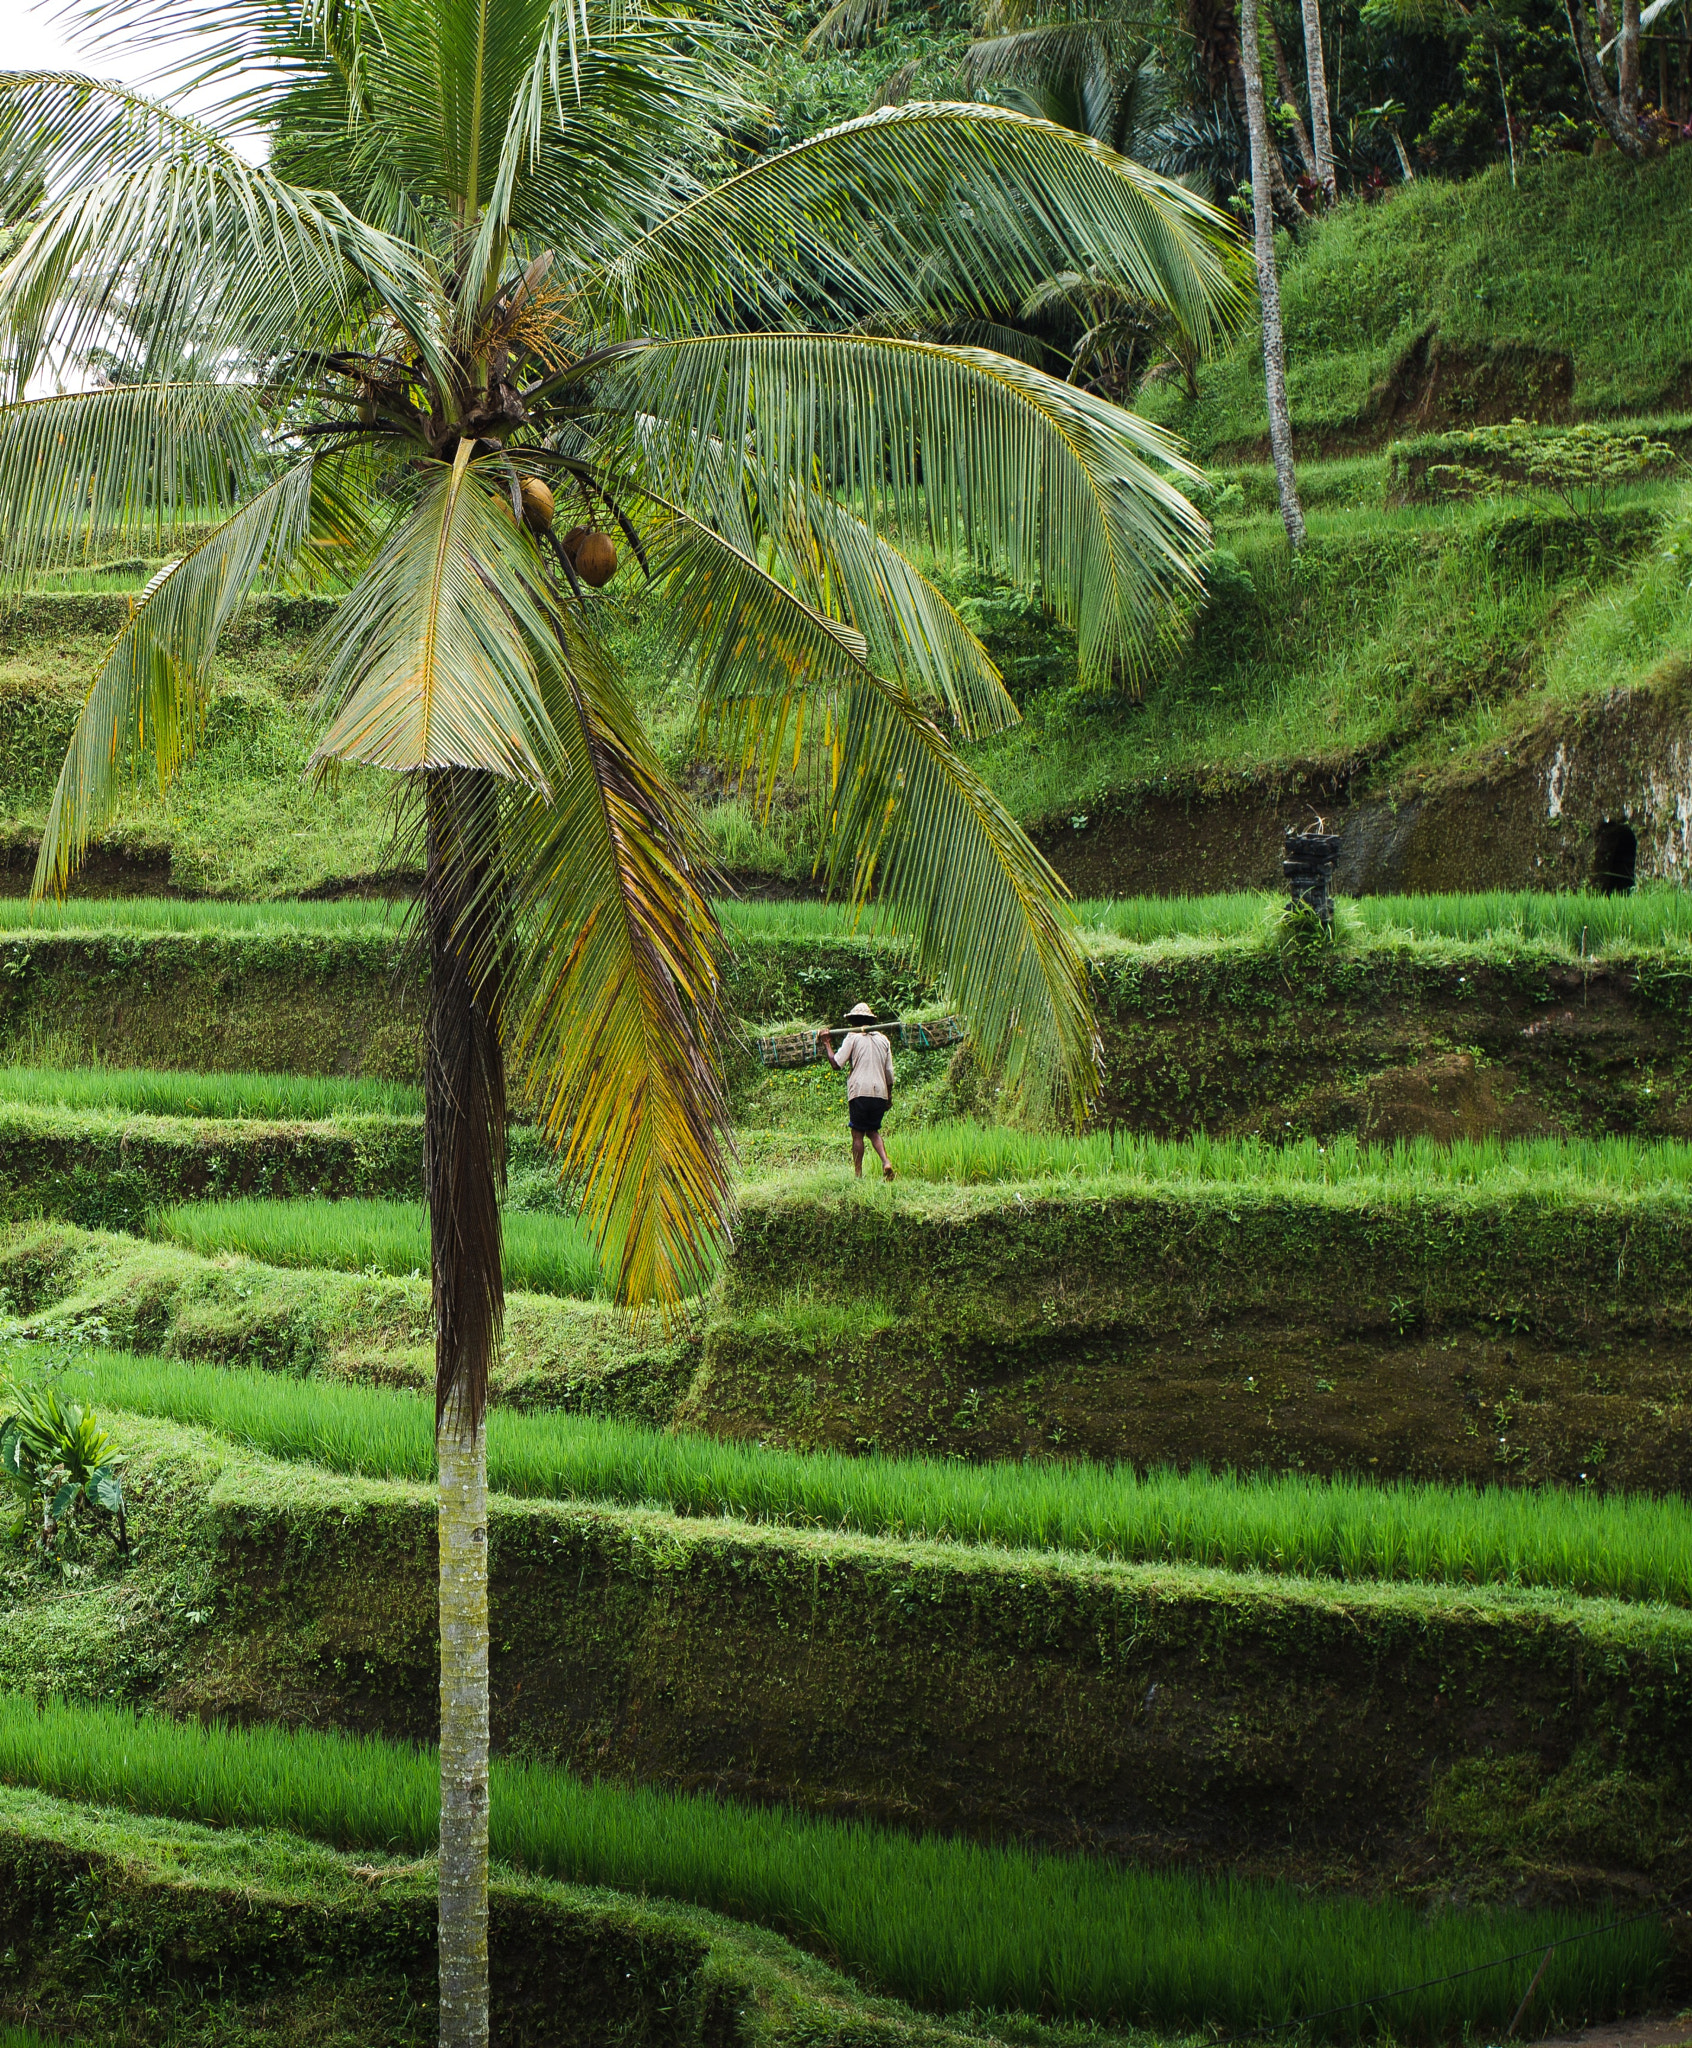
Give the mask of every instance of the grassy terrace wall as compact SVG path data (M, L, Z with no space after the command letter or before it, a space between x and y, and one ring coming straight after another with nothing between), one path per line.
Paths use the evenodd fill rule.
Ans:
M1679 954L1646 949L1583 965L1548 945L1358 943L1329 953L1280 952L1256 939L1139 948L1104 942L1094 973L1106 1044L1105 1120L1150 1132L1354 1130L1374 1136L1586 1131L1692 1133L1692 973ZM34 933L0 936L0 1059L356 1075L411 1081L420 1069L421 981L387 937L284 932ZM744 1019L832 1016L866 992L883 1008L909 1007L928 991L866 938L741 939L729 974L729 1001Z
M50 1223L18 1230L0 1242L0 1294L23 1330L51 1340L93 1334L141 1351L220 1365L247 1365L422 1390L434 1386L434 1350L428 1282L311 1269L285 1270L238 1258L212 1260L171 1246ZM700 1354L697 1332L685 1319L669 1336L656 1329L635 1339L618 1313L604 1304L512 1291L506 1300L506 1343L491 1386L495 1401L622 1414L638 1420L667 1423L693 1379Z
M344 1074L413 1082L421 1072L423 973L391 936L280 931L8 933L0 937L0 1058L217 1071ZM886 1010L909 1006L924 992L920 980L897 969L887 952L864 938L748 941L732 961L728 990L731 1007L743 1016L837 1016L868 989Z
M1512 948L1434 942L1278 953L1255 942L1159 949L1108 947L1095 958L1095 986L1103 1018L1106 1064L1101 1121L1149 1132L1222 1131L1446 1137L1611 1131L1668 1135L1692 1131L1692 971L1682 954L1649 953L1584 966L1553 949L1528 943Z
M495 1500L490 1515L495 1745L600 1773L923 1826L1085 1845L1146 1859L1384 1885L1559 1888L1558 1866L1579 1864L1590 1887L1678 1870L1692 1728L1692 1614L1545 1595L1406 1585L1341 1585L675 1518L659 1512ZM434 1501L425 1487L353 1480L259 1459L197 1431L120 1415L142 1552L129 1579L20 1586L0 1627L0 1676L9 1689L152 1700L172 1713L428 1737L435 1713Z
M10 1952L0 2013L115 2048L427 2048L435 2041L436 1887L434 1861L338 1853L275 1831L229 1830L97 1810L10 1788L0 1790L0 1927ZM775 1937L693 1908L495 1873L489 1906L494 2038L520 2048L777 2048L788 2042L844 2048L951 2048L994 2041L988 2030L936 2021L871 1996Z
M1692 1490L1692 1211L1684 1197L1436 1188L1423 1195L1348 1187L1078 1183L960 1189L908 1183L860 1192L815 1176L752 1191L683 1420L718 1434L805 1447L819 1444L984 1457L1040 1454L1515 1483L1605 1483L1652 1491Z
M47 1215L96 1228L139 1229L151 1208L165 1202L243 1195L282 1197L418 1196L422 1183L421 1119L369 1116L327 1122L278 1124L36 1109L0 1102L0 1218Z

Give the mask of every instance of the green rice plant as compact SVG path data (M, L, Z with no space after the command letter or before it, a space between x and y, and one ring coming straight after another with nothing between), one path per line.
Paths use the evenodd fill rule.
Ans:
M1253 1137L1150 1138L1127 1132L1103 1131L1077 1136L954 1120L903 1129L896 1138L897 1167L906 1180L961 1184L1111 1179L1127 1185L1233 1184L1262 1194L1344 1189L1407 1201L1458 1189L1500 1201L1523 1194L1692 1194L1692 1142L1610 1136L1503 1141L1493 1138L1437 1143L1426 1136L1373 1146L1348 1135L1279 1144Z
M1102 1558L1364 1581L1381 1579L1541 1588L1588 1596L1692 1605L1692 1519L1684 1500L1580 1492L1218 1473L1069 1462L984 1464L830 1452L797 1454L648 1429L615 1418L493 1408L488 1417L489 1478L494 1490L518 1498L582 1498L881 1536L1079 1553ZM420 1395L99 1351L79 1353L69 1384L98 1405L200 1425L263 1454L370 1477L427 1481L435 1475L432 1408Z
M1474 893L1367 897L1346 902L1342 912L1373 939L1442 937L1494 944L1553 944L1578 957L1593 957L1609 950L1648 947L1679 948L1692 942L1692 893L1670 884L1651 883L1626 894L1549 893L1498 891Z
M96 898L75 897L33 903L29 898L0 898L0 933L121 932L132 934L257 932L271 934L299 932L332 936L378 937L390 932L399 936L408 907L404 902L370 898L323 900L241 901L148 897Z
M1345 898L1339 908L1340 936L1377 942L1440 938L1480 944L1551 946L1590 958L1618 948L1679 947L1692 944L1692 893L1667 884L1647 884L1627 895L1517 891ZM1283 892L1244 890L1197 896L1082 899L1073 908L1083 932L1134 944L1207 943L1233 938L1274 939L1288 903ZM730 939L805 941L879 935L874 905L855 915L846 904L800 901L727 901L717 906Z
M1409 1906L993 1846L581 1779L557 1768L497 1759L491 1775L490 1846L495 1857L533 1874L681 1899L780 1930L883 1990L923 2006L953 2011L1018 2010L1074 2020L1280 2027L1343 2006L1312 2029L1325 2038L1443 2039L1460 2028L1501 2028L1551 1943L1533 2009L1535 2026L1623 2012L1649 1997L1664 1970L1667 1943L1655 1916L1612 1929L1574 1912L1445 1911L1429 1917ZM344 1848L427 1853L438 1834L438 1765L433 1753L368 1738L137 1720L128 1712L0 1696L0 1777L71 1798L217 1825L285 1828Z
M421 1205L393 1199L281 1200L248 1198L181 1204L159 1210L149 1219L149 1235L203 1254L233 1252L270 1265L400 1275L428 1273L430 1262L428 1227ZM589 1297L604 1291L599 1256L591 1233L573 1216L507 1210L503 1219L504 1277L508 1288L555 1295Z
M1617 948L1680 947L1692 943L1692 893L1668 884L1648 884L1629 894L1548 893L1513 891L1343 898L1338 909L1339 936L1379 942L1439 938L1478 944L1547 945L1589 958ZM1288 900L1280 891L1241 891L1204 896L1086 899L1075 905L1083 929L1135 944L1159 944L1174 940L1212 941L1243 936L1267 939L1277 932Z
M1551 894L1507 891L1343 899L1340 910L1341 930L1372 939L1445 938L1471 942L1550 943L1579 954L1583 937L1589 957L1616 946L1681 946L1692 942L1692 894L1667 884L1648 884L1628 895ZM399 938L409 908L404 902L362 898L253 902L127 897L119 899L77 898L34 905L24 898L0 899L0 933L54 932L201 933L305 933L331 936ZM1247 890L1200 896L1085 899L1074 906L1082 929L1135 944L1270 935L1286 904L1280 892ZM729 939L796 941L885 936L874 905L855 915L848 905L810 900L770 901L726 900L717 906Z
M856 913L849 904L816 900L750 900L730 899L717 902L715 908L730 940L834 940L852 936L875 937L879 927L874 904Z
M0 1101L74 1110L100 1109L137 1114L213 1119L258 1119L278 1121L318 1121L347 1116L422 1116L422 1089L402 1083L337 1077L235 1072L210 1074L148 1069L10 1066L0 1068Z

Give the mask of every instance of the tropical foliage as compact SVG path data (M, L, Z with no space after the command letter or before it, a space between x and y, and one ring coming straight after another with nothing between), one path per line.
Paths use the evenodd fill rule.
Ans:
M1078 955L1041 862L951 745L1016 717L991 662L918 566L913 550L959 549L1041 592L1077 628L1085 672L1103 678L1146 662L1204 541L1173 446L1132 417L993 354L848 330L888 309L962 315L1081 263L1204 336L1238 315L1241 291L1222 228L1200 201L1085 139L1008 109L894 107L704 185L682 168L712 159L734 36L655 8L531 3L490 17L455 5L279 19L266 5L224 10L215 68L248 77L261 50L277 64L235 107L279 136L267 167L162 105L82 79L17 74L0 81L0 144L51 136L46 199L0 282L15 378L125 335L129 381L0 412L0 461L13 570L68 556L89 528L152 540L218 522L150 585L95 681L53 802L38 881L59 886L142 767L173 774L204 723L216 636L258 580L350 583L324 656L327 721L319 759L434 774L433 832L466 882L447 920L480 988L499 986L497 1039L588 1190L628 1296L669 1296L691 1284L726 1203L718 1082L704 1048L717 983L703 846L641 732L567 548L532 522L523 484L546 483L573 525L602 529L672 589L685 643L698 657L703 742L768 788L782 765L818 769L833 793L832 881L882 898L924 965L949 975L984 1044L1016 1063L1032 1054L1085 1095L1092 1047ZM468 793L486 773L507 791L492 803Z
M0 1475L21 1499L36 1549L43 1558L71 1547L79 1507L108 1520L119 1550L128 1553L128 1537L120 1458L114 1440L92 1411L75 1402L63 1402L52 1384L10 1387L11 1409L0 1422Z

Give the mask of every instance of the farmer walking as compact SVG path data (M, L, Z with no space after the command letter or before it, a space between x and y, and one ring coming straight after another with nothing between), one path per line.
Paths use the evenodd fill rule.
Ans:
M894 1074L891 1048L886 1038L871 1028L877 1022L874 1010L862 1002L847 1013L847 1024L863 1027L848 1030L838 1053L833 1048L831 1031L823 1029L818 1040L835 1068L848 1071L847 1099L855 1175L862 1177L865 1138L869 1140L881 1162L886 1182L895 1178L880 1134L882 1122L891 1104Z

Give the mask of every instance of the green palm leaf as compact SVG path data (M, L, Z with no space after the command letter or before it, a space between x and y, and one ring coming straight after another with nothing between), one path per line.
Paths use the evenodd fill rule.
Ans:
M670 535L667 568L678 641L699 658L702 721L726 761L770 789L778 773L801 758L807 726L821 743L831 795L826 879L861 903L875 896L878 915L925 972L945 978L983 1056L1014 1078L1029 1070L1080 1109L1096 1088L1098 1054L1083 957L1071 921L1058 904L1064 886L992 792L955 752L930 712L900 683L875 673L861 641L809 606L729 541L697 524L678 525Z
M560 758L542 692L542 668L552 659L553 623L537 588L542 569L534 545L515 521L499 463L471 463L472 442L464 440L452 465L437 465L413 508L401 518L334 622L321 696L334 715L312 758L317 765L335 760L406 772L432 768L482 769L544 789Z
M199 737L209 700L212 661L219 636L264 569L275 573L298 553L310 533L318 465L308 459L297 464L243 507L198 547L152 579L102 665L78 719L48 812L35 873L36 891L62 891L93 834L150 762L162 787L175 775Z
M909 307L918 276L934 313L963 309L986 315L1058 268L1095 265L1170 311L1196 340L1206 342L1243 320L1250 306L1238 236L1225 217L1188 191L1073 131L1005 109L980 105L911 103L877 111L768 156L678 210L621 254L589 292L608 328L620 333L696 333L742 306L771 306L771 280L815 280L842 313Z
M643 423L626 438L626 457L654 493L722 526L738 480L774 492L826 490L897 532L920 533L940 555L968 554L1027 589L1037 589L1077 631L1082 670L1094 678L1136 676L1163 642L1177 593L1198 587L1196 564L1209 530L1175 483L1199 476L1162 431L1103 400L990 352L869 336L751 335L654 344L618 365L605 400ZM714 442L745 457L703 454ZM668 433L645 422L674 422Z
M128 325L138 303L145 315L147 361L170 375L193 351L214 362L232 349L251 359L329 345L361 302L386 308L431 355L440 313L427 273L404 246L362 220L334 195L304 191L245 159L213 130L129 89L67 73L0 73L0 183L12 158L46 139L47 200L0 273L0 331L18 344L13 369L20 386L45 349L75 357L109 340L113 324Z
M713 1046L720 981L714 953L719 933L706 891L713 878L705 842L659 764L615 678L591 643L578 637L567 661L549 671L547 689L554 727L565 739L550 775L555 794L519 798L505 835L504 862L510 896L525 906L523 938L505 993L506 1040L527 1092L615 1265L619 1299L669 1305L707 1284L731 1208L725 1094Z
M886 538L835 499L820 491L790 486L785 494L763 484L752 499L720 489L712 493L717 525L742 557L768 556L768 573L794 590L827 631L841 626L840 641L859 659L900 678L919 698L940 700L963 736L974 738L1009 728L1020 716L989 653L928 576ZM709 608L716 557L710 534L694 545L695 520L676 506L658 503L664 521L647 537L655 576L680 588L699 578L698 602ZM721 637L733 646L733 631Z
M264 423L258 393L238 385L197 383L118 386L0 406L0 532L7 572L20 578L52 561L74 557L95 534L126 544L166 544L174 530L223 518L254 486L263 458L260 436Z

